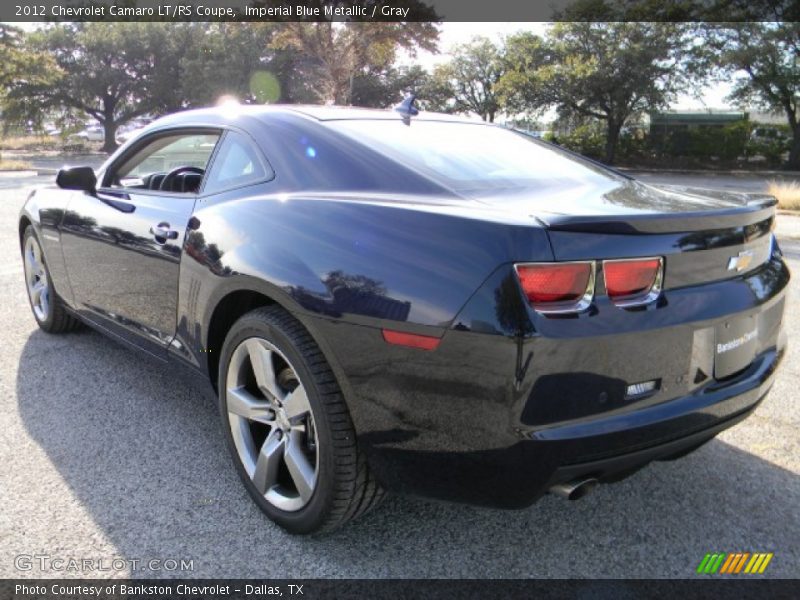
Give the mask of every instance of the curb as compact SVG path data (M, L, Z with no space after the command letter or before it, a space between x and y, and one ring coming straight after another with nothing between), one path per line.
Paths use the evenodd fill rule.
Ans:
M36 169L25 169L21 170L0 170L0 178L21 178L34 177L40 174L38 172Z
M800 178L800 171L786 171L774 170L764 171L742 170L733 170L669 169L644 168L624 167L613 167L617 170L628 173L655 174L703 175L729 176L742 177L781 176Z

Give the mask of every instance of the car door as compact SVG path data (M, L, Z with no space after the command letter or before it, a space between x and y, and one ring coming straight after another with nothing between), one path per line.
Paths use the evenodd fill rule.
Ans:
M187 227L205 171L220 137L219 130L173 129L148 135L119 157L101 174L96 194L76 194L70 199L62 225L62 246L65 263L77 308L85 317L130 342L158 356L163 356L176 330L177 291L181 253Z

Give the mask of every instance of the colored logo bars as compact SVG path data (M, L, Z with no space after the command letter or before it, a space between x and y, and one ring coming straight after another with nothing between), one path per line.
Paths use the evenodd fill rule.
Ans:
M760 574L764 572L773 557L773 553L710 553L706 554L695 571L699 574L737 574L741 573L750 574Z

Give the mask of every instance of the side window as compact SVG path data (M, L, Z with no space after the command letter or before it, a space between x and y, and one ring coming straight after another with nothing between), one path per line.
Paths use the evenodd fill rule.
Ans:
M199 189L210 157L220 137L217 133L176 133L159 136L124 159L120 165L111 169L104 182L105 187L157 190L176 193L196 193Z
M267 169L251 141L245 135L230 130L225 137L208 175L204 190L207 194L265 180L271 173Z

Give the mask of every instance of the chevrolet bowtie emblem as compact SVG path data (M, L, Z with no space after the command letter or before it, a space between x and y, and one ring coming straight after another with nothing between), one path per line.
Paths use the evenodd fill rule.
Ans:
M730 271L734 270L740 272L748 267L752 261L754 256L753 251L740 251L738 255L730 257L727 268Z

